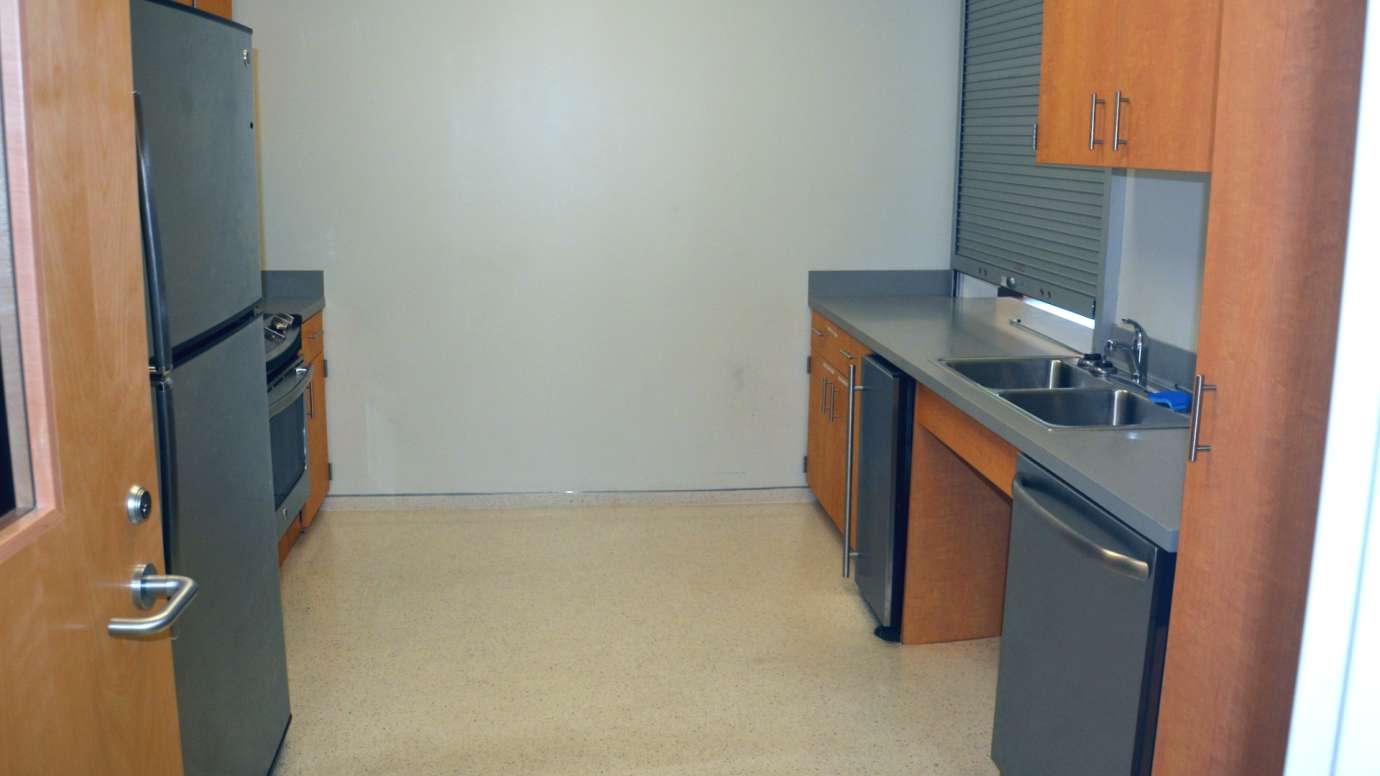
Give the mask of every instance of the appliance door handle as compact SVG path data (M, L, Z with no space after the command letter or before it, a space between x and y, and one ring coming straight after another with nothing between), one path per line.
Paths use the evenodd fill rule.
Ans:
M853 463L855 451L855 416L856 394L864 390L863 386L857 384L857 365L849 364L847 388L848 393L847 406L845 474L845 491L843 541L843 565L842 574L843 578L850 578L852 571L852 560L860 554L851 548L851 539L853 523Z
M172 535L168 528L177 524L176 514L178 499L177 480L175 467L177 450L174 417L174 401L173 380L168 377L153 380L152 389L155 398L154 413L156 418L157 458L161 496L161 513L166 537Z
M172 344L170 340L169 317L166 301L166 287L156 206L152 188L150 165L142 107L142 95L136 90L133 94L136 131L137 183L145 263L147 294L151 324L151 338L153 369L158 372L164 372L172 368Z
M1018 476L1013 483L1013 498L1031 508L1068 543L1088 557L1101 562L1113 571L1137 580L1148 580L1150 570L1147 562L1103 546L1080 533L1058 516L1052 508L1045 503L1040 492L1030 489L1025 480Z
M1202 413L1202 404L1204 392L1214 392L1218 389L1216 385L1207 383L1203 374L1197 374L1194 379L1191 418L1191 425L1188 455L1188 462L1197 462L1200 453L1209 452L1214 448L1209 444L1200 444Z
M287 408L305 393L310 385L313 373L313 367L300 365L293 368L297 379L293 380L282 380L271 389L268 397L269 403L270 417L275 416Z
M1121 127L1122 105L1130 100L1119 90L1115 92L1115 98L1116 105L1115 112L1113 138L1112 150L1117 151L1123 146L1129 145L1129 141L1121 138Z
M1089 142L1088 151L1094 151L1098 145L1102 145L1104 141L1097 137L1097 106L1101 104L1105 104L1105 100L1099 99L1098 93L1095 91L1091 93L1090 108L1090 121Z
M153 600L166 597L170 601L161 611L147 618L113 618L106 623L108 635L121 638L134 638L155 635L169 629L195 598L199 589L197 583L189 577L177 575L159 575L154 564L141 564L136 566L130 586L135 605L142 609L152 608Z

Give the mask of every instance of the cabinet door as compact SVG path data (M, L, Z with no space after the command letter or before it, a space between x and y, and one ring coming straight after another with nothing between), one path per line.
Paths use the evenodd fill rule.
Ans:
M828 397L826 404L826 421L821 449L821 478L826 496L821 502L836 526L842 531L844 515L843 511L845 484L845 462L847 453L846 422L847 400L847 378L834 366L826 361L821 362L825 373Z
M1039 132L1036 156L1037 163L1101 166L1110 165L1111 125L1116 75L1115 70L1119 3L1108 0L1045 0L1042 39L1041 72L1038 112Z
M190 6L209 13L215 14L227 19L232 19L232 0L176 0L181 4Z
M326 381L325 360L323 354L318 354L310 364L312 371L311 382L307 392L308 475L310 483L310 493L302 513L302 525L304 529L310 526L316 517L329 489L330 481L330 469L327 434L326 407Z
M827 480L824 475L824 464L826 456L824 449L829 427L826 413L829 395L829 380L828 373L824 368L822 359L817 352L811 352L812 366L809 376L810 382L808 412L807 439L806 479L808 485L822 505L827 503Z
M1221 6L1220 0L1123 0L1121 16L1117 89L1121 92L1122 102L1118 107L1115 96L1109 97L1109 114L1114 125L1120 108L1120 138L1126 142L1110 152L1113 165L1138 168L1207 172L1211 167L1216 98Z

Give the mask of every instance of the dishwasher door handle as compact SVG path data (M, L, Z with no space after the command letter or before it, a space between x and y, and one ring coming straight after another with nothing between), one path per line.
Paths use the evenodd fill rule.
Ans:
M1019 475L1013 483L1013 497L1031 508L1066 541L1088 557L1097 560L1118 573L1141 581L1149 579L1150 568L1147 562L1103 546L1085 536L1066 523L1042 498L1042 494L1028 487L1025 481Z

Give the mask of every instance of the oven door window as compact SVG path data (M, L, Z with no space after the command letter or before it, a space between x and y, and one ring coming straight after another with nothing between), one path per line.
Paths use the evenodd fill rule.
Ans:
M305 438L305 397L299 398L271 419L271 432L274 498L275 508L281 505L305 471L306 465Z
M306 409L306 391L310 384L310 370L300 366L300 361L296 368L286 370L287 374L269 389L271 453L275 509L281 508L284 502L305 475L307 466Z

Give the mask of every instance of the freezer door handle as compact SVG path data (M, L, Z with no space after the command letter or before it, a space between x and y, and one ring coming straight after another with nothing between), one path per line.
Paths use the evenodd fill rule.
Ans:
M159 229L153 192L141 94L137 91L133 92L136 129L137 179L146 274L147 294L151 324L151 343L153 350L153 371L164 372L172 368L172 344L170 340L169 317L166 301L166 291Z
M121 638L134 638L155 635L167 630L171 627L195 598L198 592L198 584L187 576L158 574L156 566L150 563L136 565L130 587L135 606L140 609L150 609L156 599L166 598L170 601L161 611L147 618L112 618L107 625L108 635Z
M158 447L157 459L159 470L161 513L164 526L165 546L165 560L171 557L172 547L177 539L177 528L176 507L178 494L176 488L176 438L174 426L174 412L173 381L170 376L153 381L154 409Z
M1031 488L1026 480L1018 475L1013 484L1013 498L1031 509L1038 515L1066 541L1085 555L1102 563L1116 572L1138 580L1148 580L1150 570L1147 562L1103 546L1083 535L1058 516L1055 509L1046 503L1047 495Z

